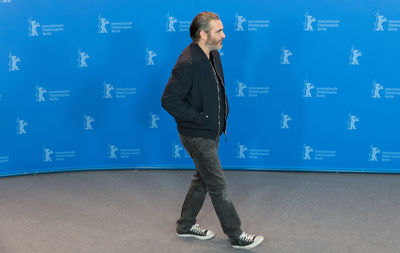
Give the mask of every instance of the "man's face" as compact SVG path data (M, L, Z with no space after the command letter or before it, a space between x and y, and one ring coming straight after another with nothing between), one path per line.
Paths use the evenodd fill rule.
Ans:
M209 33L207 33L208 37L207 35L206 45L210 50L210 51L214 50L218 50L222 48L222 41L225 37L225 35L223 31L223 25L221 21L222 20L210 20L209 25L211 29Z

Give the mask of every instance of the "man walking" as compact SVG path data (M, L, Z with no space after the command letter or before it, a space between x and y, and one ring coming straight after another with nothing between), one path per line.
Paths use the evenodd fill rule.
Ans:
M215 235L212 231L202 228L196 223L196 218L203 204L205 197L208 192L224 232L229 237L232 247L242 249L249 249L253 248L262 242L264 238L258 235L251 235L241 231L241 222L234 206L227 195L226 183L218 155L218 149L219 137L224 133L226 137L226 125L229 109L225 89L224 77L220 57L218 50L222 48L222 41L225 37L222 23L217 14L209 12L202 12L193 19L190 28L190 35L193 41L182 53L178 59L162 96L162 107L175 118L181 142L193 160L196 168L195 174L183 204L180 218L177 222L176 234L180 237L191 237L203 240L210 239Z

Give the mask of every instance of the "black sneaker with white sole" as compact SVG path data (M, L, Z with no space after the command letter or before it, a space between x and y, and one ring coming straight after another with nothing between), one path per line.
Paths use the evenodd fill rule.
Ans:
M261 243L264 239L264 237L259 235L251 235L244 232L242 232L242 233L236 241L232 241L231 244L233 248L240 249L251 249L255 247Z
M189 231L185 232L178 232L175 234L179 237L189 237L198 239L202 240L206 240L210 239L214 237L214 233L211 231L206 229L200 228L198 224L194 224Z

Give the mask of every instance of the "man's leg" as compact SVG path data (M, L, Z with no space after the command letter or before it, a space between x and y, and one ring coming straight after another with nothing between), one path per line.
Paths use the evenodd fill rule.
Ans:
M184 202L182 206L181 215L180 219L177 222L177 232L187 232L196 222L196 218L203 205L204 200L207 192L206 186L197 170L196 171L190 187L186 195ZM198 164L193 157L193 153L196 148L193 144L191 137L187 137L180 135L181 142L189 154L192 158L197 169Z
M227 195L225 178L222 169L218 155L218 141L209 139L199 138L191 138L190 141L193 148L191 155L196 165L196 168L202 180L203 181L210 196L214 207L224 232L231 240L236 240L242 232L240 219L233 204Z
M195 223L195 219L203 203L205 195L202 194L202 199L198 198L198 202L191 205L189 204L196 199L195 194L191 191L192 187L197 191L201 188L209 193L215 210L220 221L224 233L229 237L233 248L242 249L252 249L261 243L265 238L260 235L253 235L243 232L240 227L241 223L240 219L231 201L227 195L225 178L221 166L218 155L218 141L208 139L187 137L181 136L182 143L190 154L196 166L196 173L182 209L182 218L185 213L192 217L191 224ZM193 226L191 230L194 230L196 234L200 233L199 239L208 239L213 237L215 233L202 229L198 230L198 226ZM187 202L187 207L184 206Z
M187 232L196 222L196 218L199 212L203 205L204 200L207 192L206 187L200 176L197 171L196 171L190 187L185 198L182 208L181 212L181 216L177 223L177 232Z

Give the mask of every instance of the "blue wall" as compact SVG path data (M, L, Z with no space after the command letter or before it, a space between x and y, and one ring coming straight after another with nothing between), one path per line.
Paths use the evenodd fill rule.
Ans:
M221 142L220 149L221 160L224 167L234 169L382 172L398 172L400 163L400 77L398 73L400 54L400 1L336 1L208 1L138 1L124 0L108 1L0 0L0 175L9 175L68 170L145 167L160 168L186 168L194 166L180 143L174 120L160 106L161 95L177 58L190 41L188 29L191 21L196 14L206 10L218 13L223 23L226 36L221 52L231 110L228 122L228 143Z

